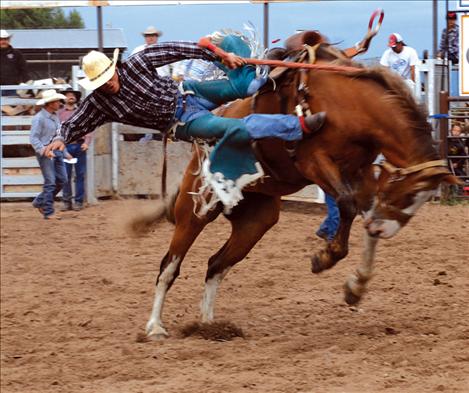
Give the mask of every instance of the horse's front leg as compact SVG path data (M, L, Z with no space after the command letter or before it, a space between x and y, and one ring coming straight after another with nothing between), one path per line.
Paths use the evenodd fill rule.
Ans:
M348 244L351 226L355 217L356 217L357 211L355 200L351 192L343 187L340 196L336 199L340 214L340 220L339 227L336 234L331 242L328 242L326 248L313 255L311 259L313 273L319 273L334 266L339 261L347 256L348 252Z
M366 285L372 276L373 266L376 248L378 241L378 237L371 237L365 229L365 240L362 263L357 269L355 273L350 276L344 286L345 300L349 305L357 304L361 299L361 298L366 291Z
M342 179L339 169L329 156L322 150L310 152L305 144L305 149L298 150L298 159L296 163L297 168L302 174L320 187L335 199L339 209L340 217L339 227L333 240L327 243L326 248L321 250L311 257L312 273L319 273L334 266L340 260L344 258L348 253L348 242L352 223L357 213L357 206L352 188Z

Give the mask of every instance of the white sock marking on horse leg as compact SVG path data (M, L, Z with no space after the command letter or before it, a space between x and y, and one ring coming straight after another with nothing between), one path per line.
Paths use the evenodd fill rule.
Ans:
M221 282L230 269L229 267L222 272L213 276L213 277L206 281L204 293L203 298L201 304L201 310L202 322L212 322L214 318L214 305L217 292L219 286Z
M172 260L166 267L158 278L158 282L156 286L153 306L151 315L146 327L146 332L148 336L157 335L161 335L168 336L168 334L162 323L162 315L164 303L169 284L173 278L176 270L180 262L180 257L176 256L173 256Z
M355 295L359 297L365 292L366 288L366 283L371 277L373 269L373 263L375 258L375 254L376 248L378 242L378 238L375 238L368 235L367 231L365 231L364 248L362 259L362 264L357 268L357 272L350 277L347 282L347 286L350 291Z

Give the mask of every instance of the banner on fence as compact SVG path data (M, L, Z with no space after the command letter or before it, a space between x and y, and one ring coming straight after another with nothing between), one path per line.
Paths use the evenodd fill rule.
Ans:
M460 91L460 95L469 96L469 15L461 15L460 34Z

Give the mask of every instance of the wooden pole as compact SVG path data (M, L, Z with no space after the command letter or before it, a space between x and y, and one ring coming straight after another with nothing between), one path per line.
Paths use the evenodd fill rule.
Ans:
M265 2L263 6L264 10L263 14L264 16L264 50L269 48L269 6L268 2Z
M97 19L98 39L98 48L100 52L103 52L103 29L102 10L102 6L97 6Z
M433 59L436 59L438 51L438 0L433 0L432 15L432 20L433 24L432 33L433 40L432 45L432 51Z

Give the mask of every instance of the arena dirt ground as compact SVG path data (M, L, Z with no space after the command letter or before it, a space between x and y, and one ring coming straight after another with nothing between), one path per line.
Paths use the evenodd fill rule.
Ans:
M142 239L130 239L122 228L122 218L133 214L136 205L127 201L104 201L83 211L64 213L61 222L47 222L27 203L2 203L1 210L1 392L171 393L240 392L290 393L387 392L392 393L469 392L469 207L427 204L403 231L393 239L380 243L375 273L366 296L357 308L349 307L343 301L342 285L359 263L362 238L362 221L358 218L352 230L350 255L330 271L317 275L311 274L309 256L323 245L313 234L324 214L324 207L289 202L285 204L279 223L266 235L245 260L231 271L221 286L215 312L218 320L231 322L244 332L245 337L227 341L210 341L197 336L183 337L182 329L197 320L207 260L225 241L230 226L222 217L206 229L189 253L183 264L180 277L169 293L164 315L171 337L164 341L138 342L137 337L142 333L151 309L156 273L171 236L172 226L166 222L154 233ZM136 206L152 203L144 200Z

